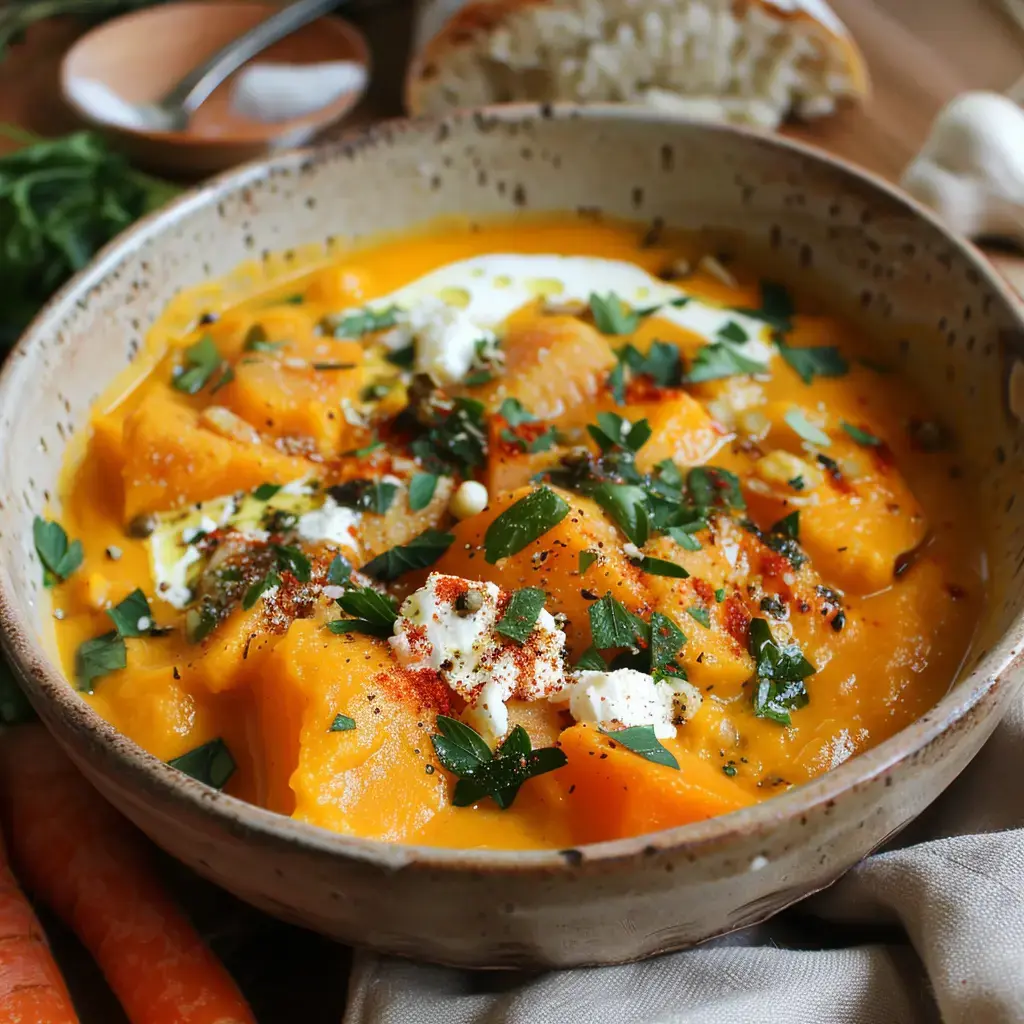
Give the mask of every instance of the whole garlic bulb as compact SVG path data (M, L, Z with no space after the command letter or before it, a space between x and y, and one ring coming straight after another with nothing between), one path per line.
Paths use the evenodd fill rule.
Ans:
M903 173L901 184L906 191L934 211L953 229L969 237L990 236L1007 237L1024 243L1024 110L1005 95L987 92L968 92L956 98L942 110L934 122L924 147Z

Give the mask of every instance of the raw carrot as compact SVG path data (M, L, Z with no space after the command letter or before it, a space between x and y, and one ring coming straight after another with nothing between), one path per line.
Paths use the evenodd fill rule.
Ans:
M60 972L52 957L43 931L31 907L21 891L7 864L6 852L0 840L0 1020L7 1024L78 1024L78 1018Z
M96 960L132 1024L254 1024L255 1017L228 973L207 947L159 882L138 833L86 782L41 726L19 726L0 736L0 790L8 839L19 876L74 930Z

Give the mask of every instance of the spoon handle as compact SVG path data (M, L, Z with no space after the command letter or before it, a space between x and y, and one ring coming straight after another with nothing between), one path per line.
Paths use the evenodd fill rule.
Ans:
M310 22L324 15L337 6L340 0L296 0L224 46L191 71L161 99L159 106L172 109L179 109L190 116L227 77L249 60L274 43Z

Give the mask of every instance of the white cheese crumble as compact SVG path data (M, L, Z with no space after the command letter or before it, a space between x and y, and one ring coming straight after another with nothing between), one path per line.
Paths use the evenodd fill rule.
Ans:
M736 310L696 298L675 284L658 279L638 265L623 260L549 254L489 254L449 263L368 304L374 312L398 307L400 323L380 337L388 348L398 350L416 341L416 370L430 373L441 384L461 380L473 365L477 340L493 341L496 332L514 312L537 300L569 310L586 307L591 295L614 293L633 307L662 306L654 316L700 335L707 343L713 343L726 325L734 321L750 339L741 345L744 357L768 364L775 352L766 324ZM686 297L686 304L674 307L666 303Z
M496 631L506 597L496 584L431 572L425 585L403 601L390 643L399 662L409 668L430 668L437 672L445 683L469 703L465 717L492 746L508 731L508 718L505 702L513 697L525 700L540 699L561 688L565 681L563 658L565 636L546 609L542 609L530 635L522 646Z
M358 554L358 546L353 532L362 520L362 514L355 510L338 504L333 498L327 496L320 507L300 515L296 525L296 530L300 538L308 542L327 542L343 546Z
M700 706L701 696L696 687L682 680L655 681L651 675L634 669L623 668L614 670L584 670L576 672L572 681L560 691L551 695L549 699L555 703L567 703L570 714L576 721L611 730L636 726L653 726L656 738L663 739L676 737L675 723L690 719Z

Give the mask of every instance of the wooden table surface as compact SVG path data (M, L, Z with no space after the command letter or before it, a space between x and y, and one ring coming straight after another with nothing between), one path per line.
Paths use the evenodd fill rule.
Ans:
M1024 75L1024 33L1002 9L999 0L831 0L867 55L874 86L873 98L863 110L846 110L832 120L786 129L786 133L832 151L894 180L921 144L937 111L958 93L970 89L1006 90ZM168 873L185 906L245 989L262 1024L339 1022L343 1011L347 952L305 932L269 920L168 863ZM58 72L61 54L80 31L72 22L56 22L37 27L0 67L0 121L14 122L43 133L58 133L76 127L59 101ZM375 72L368 96L346 125L350 128L401 114L401 81L408 54L412 14L406 3L385 2L355 19L371 41ZM44 919L86 1024L115 1024L124 1020L90 961L67 933L45 913ZM1024 257L993 255L994 260L1024 293Z

